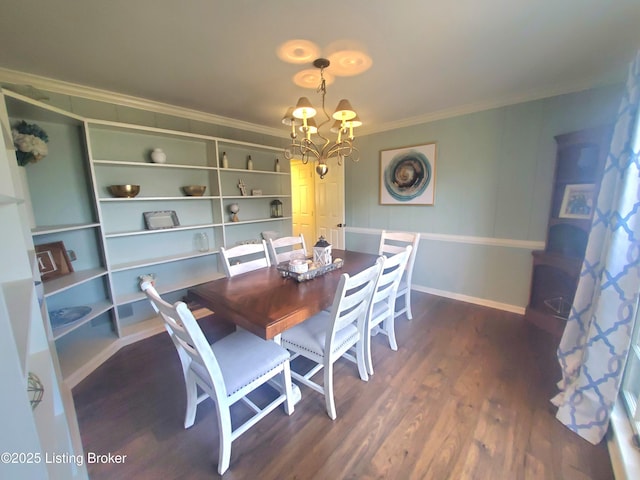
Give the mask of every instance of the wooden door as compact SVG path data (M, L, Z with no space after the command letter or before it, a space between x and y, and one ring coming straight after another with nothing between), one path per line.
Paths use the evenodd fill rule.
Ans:
M344 192L344 165L339 166L336 159L330 159L327 163L329 168L328 173L323 180L316 173L315 178L316 204L316 227L318 236L324 236L327 240L334 248L345 249L345 238L344 229L345 215Z
M293 235L303 234L307 248L307 254L312 254L312 247L316 241L315 206L315 164L312 163L304 164L299 160L291 160L292 208L292 231Z

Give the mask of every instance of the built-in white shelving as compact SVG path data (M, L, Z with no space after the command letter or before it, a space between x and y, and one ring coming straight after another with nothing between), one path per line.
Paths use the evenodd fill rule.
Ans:
M162 326L139 288L139 276L154 273L159 292L172 300L181 298L189 287L220 277L218 255L220 247L258 239L264 230L276 230L287 236L291 231L291 182L288 162L280 162L281 171L275 172L275 159L282 155L280 148L186 132L84 118L12 93L6 101L11 121L23 120L40 125L49 135L49 156L26 170L35 222L30 232L36 245L62 241L66 250L73 251L73 272L44 282L44 314L66 307L87 306L92 310L81 319L47 330L56 349L64 380L72 387L122 346L162 331ZM164 229L147 229L144 220L145 212L174 211L180 225ZM111 195L108 186L122 184L141 185L140 193L135 198L118 198ZM182 190L186 185L206 185L205 195L188 197ZM275 198L283 201L284 217L271 218L270 204ZM153 148L162 148L168 157L165 163L152 163L149 153ZM240 222L232 222L228 209L231 202L240 204ZM0 193L0 205L19 203L22 199ZM227 153L230 168L220 168L223 151ZM208 249L201 251L196 239L205 236ZM241 195L238 185L241 181L247 186L247 195ZM254 170L246 169L248 155L252 158ZM252 190L261 191L260 195L251 195Z

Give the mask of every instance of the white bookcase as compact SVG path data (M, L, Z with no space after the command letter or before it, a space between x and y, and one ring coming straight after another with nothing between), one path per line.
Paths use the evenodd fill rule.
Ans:
M280 148L184 132L84 118L6 91L5 100L11 124L20 120L39 124L49 135L49 155L40 162L25 167L30 193L28 201L33 215L32 236L34 245L63 241L66 250L72 251L74 272L44 283L44 313L68 307L90 306L91 312L79 320L54 328L48 325L47 334L55 344L63 378L71 388L123 346L162 331L163 327L139 289L139 275L154 273L159 292L172 301L181 298L189 287L223 276L218 257L220 246L259 240L263 231L275 231L283 235L291 235L291 178L288 162L280 162L281 171L275 172L275 159L282 155ZM145 227L144 213L174 211L179 224L171 228L150 230ZM140 184L140 192L135 198L116 198L109 193L108 185ZM185 185L206 185L204 196L186 196L182 190ZM153 148L161 148L167 155L166 163L152 163L150 153ZM271 201L281 200L284 214L279 218L271 218ZM209 250L198 250L195 239L200 233L207 236ZM232 222L228 208L231 203L239 204L239 222ZM221 168L223 151L229 159L229 168ZM243 196L237 185L241 180L246 186L247 195ZM253 162L253 170L246 169L249 154Z

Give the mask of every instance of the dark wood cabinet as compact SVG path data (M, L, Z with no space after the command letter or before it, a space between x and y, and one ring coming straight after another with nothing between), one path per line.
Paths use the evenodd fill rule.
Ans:
M561 337L573 301L584 256L610 139L611 129L606 126L559 135L555 137L557 148L555 172L545 250L533 251L532 277L529 303L525 312L525 319L539 327Z

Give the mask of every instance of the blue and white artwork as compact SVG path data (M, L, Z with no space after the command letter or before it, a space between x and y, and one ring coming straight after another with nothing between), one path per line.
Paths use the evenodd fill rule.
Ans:
M433 205L435 197L435 177L436 143L430 143L423 145L381 151L380 192L380 203L390 205L410 204L415 205Z

